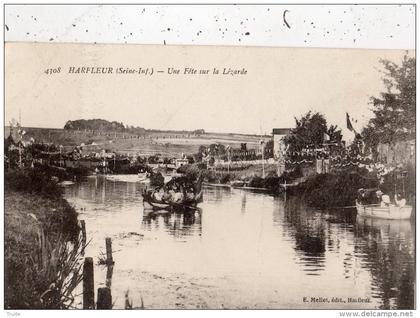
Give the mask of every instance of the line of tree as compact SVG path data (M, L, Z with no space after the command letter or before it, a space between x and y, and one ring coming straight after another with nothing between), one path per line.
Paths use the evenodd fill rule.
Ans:
M65 123L64 129L69 130L99 130L103 131L106 130L117 131L122 132L126 130L126 128L122 122L118 122L114 121L111 122L106 120L100 119L80 119L75 121L70 120Z
M415 58L405 55L400 65L388 60L380 60L384 67L384 72L383 80L386 90L375 97L371 97L371 105L373 105L373 110L374 116L363 130L361 134L364 142L370 149L375 150L379 143L394 144L399 141L410 140L415 139L416 131L416 63Z
M66 130L89 130L102 131L123 132L140 135L147 133L176 133L193 134L198 136L206 134L204 129L197 129L192 131L182 130L178 131L172 130L165 131L167 130L146 129L141 127L137 127L130 125L126 125L122 122L113 121L109 121L102 119L80 119L76 120L68 120L63 128Z

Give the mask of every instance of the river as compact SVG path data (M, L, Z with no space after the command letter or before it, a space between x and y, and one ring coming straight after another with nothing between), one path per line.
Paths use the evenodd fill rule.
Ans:
M146 213L143 208L141 193L145 185L138 182L110 181L101 176L95 176L65 188L65 197L79 211L79 219L85 219L89 244L84 255L93 257L95 264L105 251L105 237L112 237L114 266L111 286L114 308L124 308L126 293L134 308L159 309L227 308L272 309L412 309L414 305L415 263L415 238L414 221L391 221L358 218L350 209L323 213L304 206L297 198L279 198L264 194L234 189L205 188L203 202L195 213ZM95 287L104 287L106 278L106 267L95 265Z

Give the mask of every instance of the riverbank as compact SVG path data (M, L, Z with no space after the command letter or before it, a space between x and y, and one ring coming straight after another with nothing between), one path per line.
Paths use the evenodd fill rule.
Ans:
M317 174L313 173L303 177L302 169L298 167L292 170L285 171L281 176L277 176L277 165L265 165L263 178L262 165L250 165L238 170L229 171L225 170L208 170L203 165L197 164L182 166L177 172L194 175L202 173L206 182L217 184L224 184L228 185L234 183L243 184L249 187L266 190L275 197L287 191L288 195L301 197L307 205L319 209L327 209L354 206L358 190L362 188L376 188L393 198L395 193L401 193L407 200L409 204L415 204L415 167L408 165L402 166L385 175L381 176L379 171L375 170L370 171L364 167L352 166L334 170L328 173ZM290 185L285 189L285 183Z
M76 210L62 197L62 189L56 182L52 180L50 175L41 173L34 170L10 171L5 173L5 301L4 306L8 309L61 309L71 307L72 292L81 279L80 267L78 263L79 251L79 229Z

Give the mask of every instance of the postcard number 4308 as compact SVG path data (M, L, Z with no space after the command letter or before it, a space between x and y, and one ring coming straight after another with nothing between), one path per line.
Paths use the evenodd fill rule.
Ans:
M61 67L56 67L58 68L49 68L44 71L45 74L49 75L53 74L57 74L61 72Z

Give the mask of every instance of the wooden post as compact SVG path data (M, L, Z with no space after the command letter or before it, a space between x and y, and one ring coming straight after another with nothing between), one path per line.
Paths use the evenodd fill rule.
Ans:
M95 308L94 297L94 279L93 258L91 257L86 257L84 262L83 269L83 309L93 309Z
M112 309L112 297L110 288L106 287L101 287L103 288L98 288L98 294L97 305L97 309Z
M86 233L85 220L81 220L80 222L82 234L82 249L81 254L84 255L85 248L86 244Z
M106 287L111 288L112 281L113 269L113 264L109 264L107 265L106 282Z
M108 237L104 240L106 240L106 248L107 264L110 265L114 264L114 263L112 255L112 243L111 238Z

